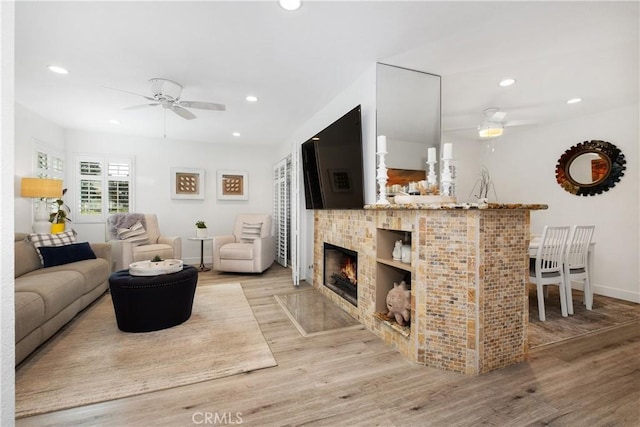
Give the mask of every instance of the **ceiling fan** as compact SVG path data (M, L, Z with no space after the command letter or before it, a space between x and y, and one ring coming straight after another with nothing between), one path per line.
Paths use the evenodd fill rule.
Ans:
M478 136L482 139L489 139L498 137L502 135L505 127L525 125L533 124L533 121L525 120L517 120L505 121L505 118L508 112L502 111L496 107L491 107L484 110L483 113L484 118L479 125L472 127L458 128L445 130L445 132L454 132L474 129L478 131Z
M126 107L127 110L149 107L160 106L165 109L169 109L184 119L191 120L197 116L185 108L191 108L208 110L225 111L225 105L216 103L197 101L184 101L180 100L182 85L172 80L161 78L154 78L149 80L151 88L152 96L148 96L116 88L106 87L110 89L139 96L153 102L147 104L135 105L130 107Z
M485 139L498 137L502 135L505 127L528 125L535 123L529 120L520 120L504 121L507 113L496 107L492 107L484 110L483 113L485 117L481 124L477 126L478 134L480 138Z

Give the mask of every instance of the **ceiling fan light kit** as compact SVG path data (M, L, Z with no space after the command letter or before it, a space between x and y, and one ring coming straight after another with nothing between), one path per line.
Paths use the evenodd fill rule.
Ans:
M502 135L504 130L502 125L499 123L484 123L478 127L478 133L480 138L491 138L498 137Z

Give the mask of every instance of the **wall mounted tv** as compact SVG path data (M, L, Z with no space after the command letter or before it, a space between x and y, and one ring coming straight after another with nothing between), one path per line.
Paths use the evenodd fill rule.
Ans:
M361 117L361 107L360 104L307 141L302 144L302 161L305 191L305 201L307 209L362 209L364 204L362 132Z

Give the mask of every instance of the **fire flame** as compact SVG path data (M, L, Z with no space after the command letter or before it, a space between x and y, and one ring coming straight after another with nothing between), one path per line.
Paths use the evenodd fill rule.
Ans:
M345 265L341 268L341 272L352 284L356 285L357 283L357 264L354 262L349 258L347 258L346 261Z

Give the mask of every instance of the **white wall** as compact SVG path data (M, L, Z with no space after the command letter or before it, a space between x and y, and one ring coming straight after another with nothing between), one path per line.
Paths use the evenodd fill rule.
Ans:
M239 213L272 213L272 166L276 161L271 148L225 145L143 137L69 130L66 134L67 182L73 182L73 156L84 153L134 156L135 180L134 185L136 203L132 211L157 214L161 232L166 235L181 235L183 243L183 259L188 263L200 263L200 244L187 238L195 236L195 222L202 219L206 222L210 235L229 234L232 229L235 217ZM170 198L170 171L172 167L201 168L205 170L205 200L175 200ZM216 182L217 170L234 170L247 171L249 180L249 201L217 200ZM105 223L82 224L74 222L73 227L79 233L80 240L105 241ZM76 196L71 185L65 201L72 206ZM205 245L205 263L211 263L211 245Z
M459 200L467 199L475 180L468 177L470 168L477 177L483 164L487 166L493 179L499 201L506 203L543 203L549 205L549 210L531 212L531 227L533 233L540 233L545 225L596 224L595 270L593 280L595 293L640 303L640 278L637 266L639 259L639 146L639 113L637 105L541 127L529 127L507 128L503 136L494 140L495 152L487 148L488 142L447 140L454 143L454 150L459 178L457 182ZM573 195L563 190L555 181L555 168L558 160L565 150L578 143L593 139L600 139L612 143L621 149L627 161L625 175L614 188L600 195L586 197Z
M14 188L14 45L15 4L11 1L0 1L0 192L4 196L0 198L0 275L0 426L11 426L15 425L15 344L14 275L14 254L13 233L14 201L12 195Z

